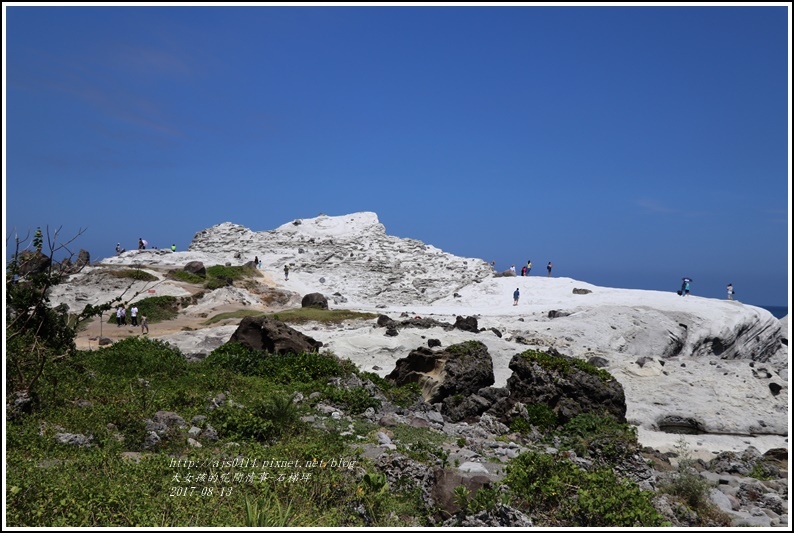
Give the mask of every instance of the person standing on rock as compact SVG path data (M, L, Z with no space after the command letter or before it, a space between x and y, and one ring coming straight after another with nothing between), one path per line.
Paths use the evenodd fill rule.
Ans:
M255 256L254 261L254 267L258 269L259 267L259 260L258 256Z
M172 252L176 252L176 245L174 244L171 245L171 250Z
M139 250L141 250L145 249L145 246L143 241L142 238L139 238L138 247Z
M284 270L285 280L286 282L288 280L289 272L289 265L285 264L284 266Z
M514 304L512 305L517 306L518 304L520 295L519 288L517 288L514 292L513 294Z
M512 264L509 270L514 275L516 275L516 271L514 263L513 266Z
M528 260L526 267L526 275L529 276L531 271L532 265L532 264L531 260Z
M732 283L729 283L727 287L727 290L728 300L732 301L733 299L734 291Z
M547 277L550 277L551 275L552 268L553 266L551 261L549 261L547 265Z
M134 326L138 327L138 323L137 320L138 310L137 306L133 305L131 309L131 325Z

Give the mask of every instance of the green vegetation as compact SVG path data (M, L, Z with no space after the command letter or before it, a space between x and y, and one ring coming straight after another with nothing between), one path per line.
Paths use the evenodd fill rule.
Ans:
M577 369L605 381L611 381L615 378L608 372L582 360L578 359L552 355L536 350L528 350L519 355L527 361L535 363L545 369L558 372L564 375L571 373L573 369Z
M233 266L216 265L206 268L207 278L221 278L233 280L233 281L253 277L258 275L258 270L254 268L245 266Z
M176 317L182 305L178 298L171 296L158 296L141 299L127 306L128 324L129 322L129 308L133 305L137 306L139 311L139 316L146 316L150 323L155 323L170 320ZM117 324L117 318L115 312L111 312L108 322L113 324Z
M418 469L447 468L451 448L467 446L467 438L407 424L383 428L355 414L381 407L383 399L405 407L421 399L418 383L398 387L373 373L360 372L352 362L328 353L272 354L250 350L239 344L224 344L200 362L190 363L170 344L144 337L131 337L95 351L77 351L74 344L75 332L88 319L110 309L120 298L70 317L65 307L51 308L46 295L61 277L56 271L26 274L24 282L7 283L6 308L7 417L6 432L6 525L13 527L273 527L394 527L433 525L420 488L409 475L391 479L363 454L361 443L375 443L378 430L388 431L400 454L419 463ZM557 417L546 404L527 405L527 417L512 420L517 431L529 431L529 423L544 432L554 446L591 459L592 467L584 470L566 458L570 454L523 453L505 465L505 478L474 493L461 486L454 490L454 502L468 515L508 504L531 516L535 525L543 527L654 527L668 525L651 503L651 494L615 474L614 464L636 451L635 429L608 416L586 413L559 427ZM703 525L726 525L726 519L707 499L709 485L695 471L685 448L677 472L663 488L684 511L695 510ZM143 299L136 305L152 320L167 320L186 301L167 296ZM303 309L283 313L292 319L334 321L375 318L371 314ZM565 372L580 364L531 354L533 360ZM317 415L319 401L345 411L343 417ZM81 445L60 443L66 433L84 438ZM164 425L168 413L174 413L185 422ZM230 272L223 267L212 275L231 276Z
M609 467L585 472L566 458L546 454L526 452L507 464L505 482L511 487L513 497L520 500L519 507L532 509L536 525L571 527L656 527L665 525L663 518L651 503L652 493L640 490L635 484L618 478Z
M601 415L593 413L583 413L571 419L560 429L549 435L549 441L556 439L564 448L573 450L577 455L596 459L605 464L618 462L629 457L638 451L639 447L636 430L633 426L619 421L607 414Z
M301 307L264 315L286 323L299 324L309 322L332 323L339 323L348 320L364 320L377 318L377 314L339 309L330 310L307 307Z
M149 273L139 269L124 269L120 270L107 270L108 275L118 278L135 280L136 281L158 281L157 277Z
M184 270L170 270L167 276L172 279L198 285L204 283L205 277L200 276Z
M711 500L709 496L712 486L694 467L695 461L692 457L687 441L682 436L675 446L678 459L677 469L669 480L660 484L659 491L671 496L678 505L688 510L695 510L698 521L695 525L708 526L718 525L723 526L731 526L731 520Z
M293 391L326 384L329 375L349 376L350 364L327 355L301 354L291 357L257 353L264 366L250 365L245 373L236 372L234 355L245 352L239 345L217 350L202 362L189 364L168 344L145 338L129 338L97 351L77 351L69 361L57 360L43 386L35 416L21 416L7 426L7 525L15 526L219 527L257 525L308 527L400 525L393 511L420 518L424 512L418 492L394 493L383 489L380 475L369 462L358 459L348 444L356 439L313 427L301 421L301 417L312 412L309 402L292 402ZM146 421L158 411L174 411L188 421L197 415L207 416L201 427L213 426L220 440L217 445L194 449L186 444L186 429L172 428L156 446L146 447ZM298 461L302 467L256 469L256 479L244 481L252 471L221 466L236 458ZM189 471L170 466L175 458L209 466L195 470L206 475L204 482L175 481L175 475ZM88 449L56 443L55 434L63 432L78 433L91 437ZM325 462L342 459L353 461L371 477L362 483L355 468L329 467ZM207 481L209 475L242 473L242 482ZM223 405L208 412L208 404L222 392L228 396ZM365 403L361 388L353 389L348 403ZM364 517L351 510L362 504L368 511ZM143 452L138 457L124 456L125 452ZM266 482L259 479L263 471L269 473ZM415 442L423 440L417 432Z
M203 322L206 325L210 325L230 319L241 319L247 316L254 316L252 317L264 316L263 312L247 309L243 309L235 311L220 313L215 315Z

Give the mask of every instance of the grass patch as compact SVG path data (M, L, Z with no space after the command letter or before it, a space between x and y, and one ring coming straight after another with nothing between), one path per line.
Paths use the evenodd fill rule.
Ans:
M220 313L210 318L203 322L204 325L209 325L230 319L241 319L247 316L251 316L256 317L265 315L262 312L248 309L243 309L235 311Z
M224 278L234 280L241 280L247 278L253 277L258 275L258 270L254 268L245 266L233 266L215 265L210 267L206 268L207 278Z
M328 310L309 307L301 307L263 315L286 323L301 324L308 322L333 323L340 323L346 320L366 320L378 318L378 314L339 309Z
M528 362L533 362L547 370L556 371L564 375L571 373L575 369L576 369L599 378L603 381L610 381L615 379L610 373L587 362L576 358L571 358L551 355L547 353L535 350L527 350L520 355Z
M173 270L168 272L167 277L175 280L189 283L198 285L204 283L205 277L182 270Z
M107 270L108 275L118 278L126 279L130 279L138 281L158 281L157 277L149 273L139 269L124 269L120 270Z

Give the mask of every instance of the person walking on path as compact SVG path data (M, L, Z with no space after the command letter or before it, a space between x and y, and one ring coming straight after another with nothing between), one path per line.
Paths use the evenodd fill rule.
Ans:
M131 325L134 326L138 327L138 323L137 320L138 310L137 306L133 305L131 309Z
M285 282L286 281L288 281L289 271L289 265L285 264L284 267Z
M547 265L547 277L550 277L553 265L551 261L549 261Z
M116 315L117 319L117 328L121 326L122 322L122 308L120 305L117 309Z
M148 319L144 314L141 318L141 326L142 334L148 334L149 332Z
M513 295L514 303L513 305L516 306L518 305L520 293L519 290L519 288L518 288L514 291Z
M727 290L728 300L732 301L734 298L733 299L734 293L734 291L732 283L729 283L727 286Z
M122 325L127 325L126 320L126 309L123 305L121 308L121 319Z
M529 276L531 271L532 265L532 264L531 260L528 260L526 268L527 276Z

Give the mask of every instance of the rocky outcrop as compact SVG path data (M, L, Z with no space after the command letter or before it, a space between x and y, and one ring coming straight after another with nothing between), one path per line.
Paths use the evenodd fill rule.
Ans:
M21 276L46 272L49 268L51 264L50 258L41 252L24 250L18 254L17 267L18 271Z
M610 414L619 421L625 422L626 406L623 386L606 372L581 361L561 355L552 348L545 353L528 351L514 356L510 362L509 367L514 373L507 381L508 397L500 401L494 408L494 412L504 416L518 401L527 404L547 404L556 414L559 422L563 424L578 415L584 413Z
M183 270L189 273L203 277L207 276L206 275L206 269L204 263L200 261L189 261L183 268Z
M471 394L494 383L493 365L492 360L485 345L475 340L466 343L454 345L437 352L425 347L420 347L413 351L405 358L398 360L394 369L386 378L399 386L409 383L419 383L422 388L423 398L429 403L437 403L450 396Z
M302 299L301 303L301 307L308 307L328 310L328 300L323 294L319 293L311 293L305 295Z
M237 342L255 351L263 351L274 354L296 354L318 351L323 344L308 336L301 333L282 322L266 317L249 317L242 319L237 329L229 339L230 343Z
M262 257L265 253L289 257L294 264L292 270L316 279L322 276L329 293L339 292L343 294L353 285L370 293L368 297L390 302L390 305L428 303L453 294L459 288L491 276L493 272L489 264L480 259L458 257L416 240L388 236L375 213L363 212L337 217L321 215L315 218L289 222L272 231L254 232L242 226L226 222L196 233L188 250L232 257L237 253L242 258ZM347 273L351 273L354 279L346 279Z

